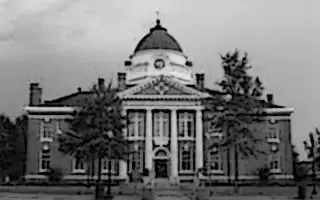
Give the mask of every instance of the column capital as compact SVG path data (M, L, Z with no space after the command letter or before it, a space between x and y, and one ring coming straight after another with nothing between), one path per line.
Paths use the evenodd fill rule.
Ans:
M151 107L147 107L144 109L148 112L150 112L154 109Z
M195 110L198 112L200 112L206 109L203 107L197 107Z

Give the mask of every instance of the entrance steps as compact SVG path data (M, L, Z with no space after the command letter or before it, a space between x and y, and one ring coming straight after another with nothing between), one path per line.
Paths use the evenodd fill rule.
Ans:
M176 185L170 184L172 183L168 180L170 179L155 179L154 182L154 189L167 190L178 189L180 188Z

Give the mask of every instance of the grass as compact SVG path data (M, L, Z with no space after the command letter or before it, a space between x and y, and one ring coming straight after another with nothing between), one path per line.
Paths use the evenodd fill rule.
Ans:
M229 186L214 186L210 189L213 196L258 196L280 196L293 197L297 195L297 186L289 186L285 187L269 186L264 187L250 186L243 186L239 188L239 193L234 195L233 187ZM0 193L9 193L16 194L14 193L27 194L33 194L62 195L92 195L94 192L94 187L88 188L81 186L0 186ZM134 187L129 185L122 188L116 187L112 187L112 192L117 195L119 191L126 196L130 195L134 195L136 193L141 193L141 189L137 192ZM180 189L168 189L168 191L177 191L181 192L186 195L190 196L192 192L191 187L183 187ZM203 197L209 195L209 187L197 189L197 194ZM310 185L308 188L308 193L311 193L312 188ZM317 190L320 195L320 187L318 187Z

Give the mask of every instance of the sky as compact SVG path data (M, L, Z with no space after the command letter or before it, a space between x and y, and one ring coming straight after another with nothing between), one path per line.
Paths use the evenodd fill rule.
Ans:
M320 110L320 95L315 94L320 84L319 74L320 70L320 42L318 38L320 34L320 0L314 0L160 0L59 0L0 0L0 111L12 117L20 115L24 107L28 102L28 88L31 81L39 81L43 87L44 99L48 100L73 93L80 87L86 90L101 77L116 80L117 71L124 71L124 62L132 53L139 40L154 26L158 10L161 23L180 44L184 52L193 63L195 72L205 71L206 87L214 87L214 82L222 77L219 54L228 52L237 48L243 52L247 52L253 67L251 74L260 77L264 84L267 93L273 93L277 104L295 107L295 111L292 116L292 127L293 141L301 154L301 159L305 159L302 141L307 139L309 132L320 126L320 122L317 118Z

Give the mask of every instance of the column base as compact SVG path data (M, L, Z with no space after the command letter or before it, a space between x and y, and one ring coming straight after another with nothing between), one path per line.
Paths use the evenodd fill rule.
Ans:
M171 184L174 186L176 186L180 184L180 181L178 176L171 176L169 179Z

